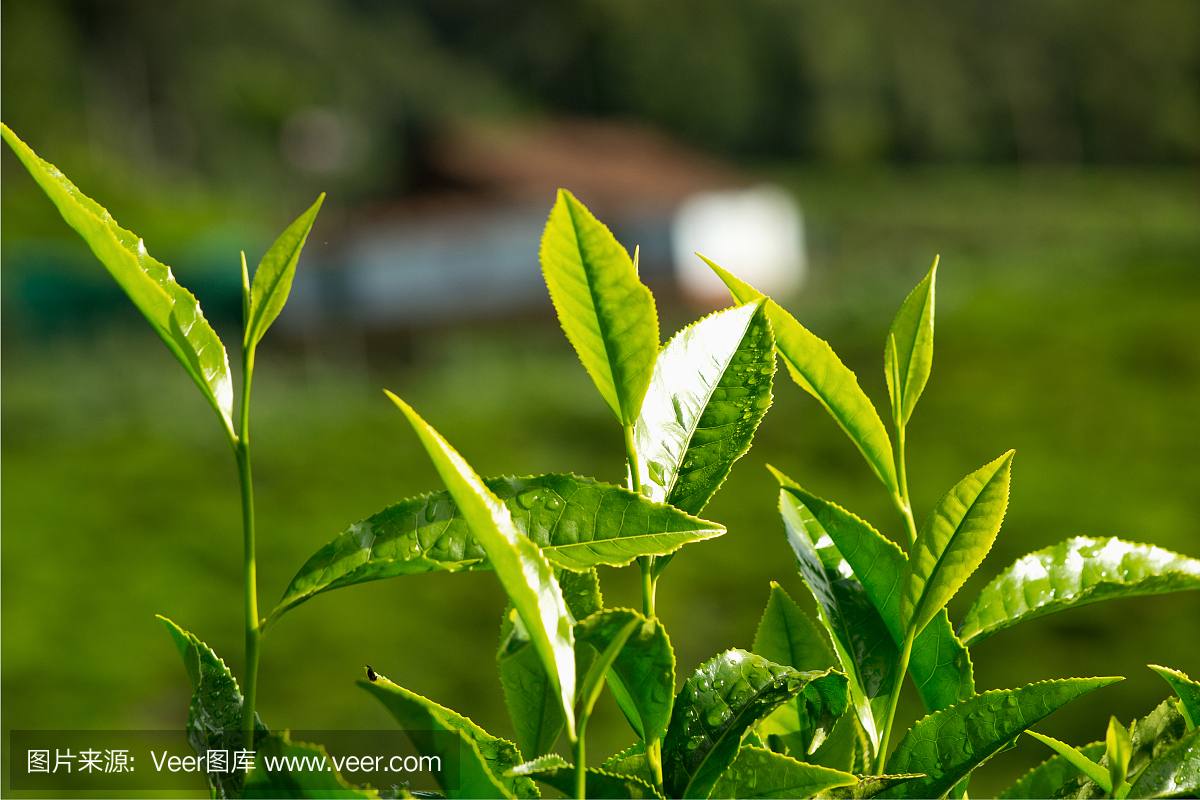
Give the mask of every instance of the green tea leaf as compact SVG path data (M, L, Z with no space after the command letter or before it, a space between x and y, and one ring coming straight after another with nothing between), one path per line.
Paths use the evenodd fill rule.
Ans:
M663 746L663 777L665 790L671 797L704 798L736 757L743 735L778 706L792 697L811 689L815 701L841 687L843 710L845 706L844 677L831 671L802 673L740 650L729 650L715 657L701 667L687 680L676 698L669 729Z
M1175 698L1168 698L1145 717L1134 721L1132 726L1131 743L1132 754L1129 766L1129 774L1136 776L1134 780L1135 785L1141 780L1142 774L1157 757L1174 748L1187 736L1186 720L1179 710ZM1061 797L1084 798L1100 797L1107 793L1103 785L1082 774L1066 783L1058 793ZM1177 794L1168 790L1174 781L1168 780L1160 787L1166 795L1187 796L1186 788ZM1107 767L1108 760L1106 755L1101 755L1099 762L1101 767ZM1138 793L1156 791L1144 783ZM1109 780L1105 769L1105 783ZM1129 796L1138 796L1132 790Z
M710 793L709 798L736 798L749 800L755 798L813 797L832 788L856 785L859 778L845 772L805 763L771 751L750 746L742 746L730 767L722 774Z
M807 330L790 314L772 300L767 299L765 309L776 340L776 347L797 384L816 398L846 433L863 455L868 464L891 494L899 496L891 442L877 411L860 387L853 372L844 365L827 343ZM709 260L701 256L726 284L737 302L746 304L765 296Z
M605 642L603 650L598 649L599 654L588 670L582 683L579 695L579 714L581 721L589 718L603 688L606 674L621 652L629 638L645 619L628 618L620 625L608 624L619 612L614 610L609 612L600 612L596 615L597 623L585 629L595 632L602 630L609 635L590 637L589 644Z
M675 656L665 629L658 619L647 619L637 612L626 609L610 609L594 615L579 623L576 629L576 642L588 642L600 652L604 651L623 627L632 622L638 623L608 673L609 684L617 703L639 737L648 742L660 741L666 734L671 718L675 680Z
M543 274L564 331L605 401L623 426L634 425L648 387L659 346L658 319L651 291L640 282L634 262L608 229L566 190L560 189L542 238L540 256Z
M756 428L771 404L771 384L775 367L774 342L761 300L716 313L680 331L665 345L654 366L653 376L634 431L643 491L653 500L669 504L691 514L698 514L725 480L734 462L748 451Z
M1179 697L1180 701L1180 710L1184 716L1189 731L1195 728L1200 717L1200 683L1194 681L1181 671L1155 665L1147 665L1166 680Z
M1004 748L1021 732L1064 705L1093 690L1123 679L1117 677L1045 681L1017 689L985 692L956 705L927 716L911 727L887 762L886 772L890 774L921 772L927 777L913 780L885 792L882 796L910 798L938 797L947 792L976 767Z
M1194 797L1200 794L1200 729L1194 729L1175 744L1154 758L1137 776L1126 797L1141 798Z
M601 610L603 606L603 598L600 590L598 574L595 566L579 572L568 569L555 570L565 600L572 615L576 620L582 620Z
M686 543L719 536L726 531L720 525L695 518L669 506L660 505L620 487L572 475L549 474L519 478L505 477L484 480L485 487L504 503L517 530L542 549L543 555L554 564L570 570L585 570L596 564L626 565L640 555L671 553ZM351 526L311 557L295 576L269 619L271 623L286 611L324 591L395 576L443 570L453 571L491 568L482 545L472 541L473 531L449 492L442 491L407 499Z
M1080 751L1061 741L1034 731L1027 731L1025 733L1049 746L1061 757L1071 764L1079 772L1086 775L1091 779L1103 787L1106 793L1112 794L1112 783L1110 773L1094 761L1086 756Z
M645 741L639 741L622 751L606 759L601 765L601 769L612 774L631 775L639 778L648 784L653 782L653 772L646 751L646 745Z
M587 768L585 776L585 792L588 797L597 800L628 798L632 800L661 797L650 784L633 775L611 773L603 769ZM514 775L527 775L554 787L566 797L575 797L576 769L558 755L552 755L520 766L510 771Z
M471 534L478 538L513 605L517 610L561 698L568 734L572 741L575 737L574 702L576 683L572 620L550 565L536 544L518 532L508 508L494 495L460 455L406 403L389 392L389 396L408 418L469 526Z
M827 669L837 664L837 659L826 646L824 636L777 583L772 582L768 604L757 630L752 652L770 661L802 671ZM759 723L756 730L764 739L775 735L788 749L788 753L802 760L810 760L800 755L806 752L816 731L816 721L808 719L801 708L802 699L793 697ZM835 764L821 763L825 766L840 768ZM853 766L851 751L851 763L846 766L847 770Z
M564 726L565 720L556 687L547 674L536 648L523 646L514 653L505 653L505 646L512 636L514 624L519 624L519 616L511 606L506 612L501 629L501 649L497 656L497 666L503 694L516 735L518 747L523 755L529 758L536 758L548 753L553 749Z
M443 766L459 759L459 786L451 789L441 772L435 772L435 777L449 797L475 797L536 798L540 794L528 777L505 777L505 773L523 762L520 753L512 743L489 734L469 719L406 689L373 672L373 680L356 682L379 699L406 732L421 756L440 757ZM438 731L458 732L459 743L453 748L446 747L446 737L436 737L429 734Z
M363 798L379 798L378 792L373 789L360 787L348 783L338 771L308 770L266 769L263 765L263 757L276 758L322 759L326 764L330 763L328 752L321 745L292 741L288 731L281 734L270 734L258 746L255 769L246 776L245 786L241 798L310 797Z
M1074 537L1056 545L1025 555L991 581L969 609L959 629L959 635L967 645L974 644L1009 626L1052 613L1104 600L1200 589L1200 561L1150 545L1126 542L1116 538Z
M1008 502L1009 479L1013 450L967 476L941 498L922 527L905 570L901 587L900 612L905 631L914 630L918 634L937 615L984 559L998 534Z
M78 232L152 326L191 377L223 423L227 438L232 442L238 440L232 425L232 388L227 353L221 341L205 318L194 296L176 282L170 268L150 256L140 238L119 226L108 211L78 190L56 167L40 158L5 125L0 124L0 133L61 213L65 221Z
M856 713L871 742L873 750L878 750L880 731L876 720L882 720L890 708L890 693L896 685L895 672L899 667L899 653L882 618L859 582L839 569L844 560L807 507L785 488L780 494L780 508L788 541L797 558L800 574L817 603L819 620L829 634L839 660L849 681L849 690Z
M171 636L183 660L193 691L189 709L187 732L188 742L198 755L206 755L208 750L237 750L251 746L242 741L241 723L243 700L237 682L224 663L206 644L165 617L156 615ZM240 797L245 775L239 772L213 772L205 775L215 798ZM256 738L271 732L255 714Z
M897 647L902 648L904 637L899 590L908 557L901 549L857 516L835 504L813 495L782 474L771 468L782 486L806 506L844 558L847 566L838 565L839 575L849 571L860 583L882 618ZM944 610L916 636L910 657L909 671L928 712L940 710L974 695L973 669L967 648L956 637Z
M852 772L854 768L856 752L860 747L860 729L854 715L847 714L839 717L823 742L810 754L792 753L797 759L821 766L846 772ZM866 746L864 741L861 746Z
M1067 758L1061 755L1055 755L1029 771L1019 780L999 795L999 800L1009 800L1013 798L1048 798L1055 797L1065 784L1079 774L1080 770ZM1105 742L1095 742L1077 749L1082 756L1090 761L1095 762L1104 754Z
M244 335L244 346L251 349L258 343L282 310L288 298L301 251L325 197L323 192L313 205L289 226L277 239L261 260L255 273L251 294L249 314Z
M1132 750L1129 732L1113 715L1110 719L1106 740L1106 755L1113 796L1119 800L1127 794L1129 787L1126 781Z
M772 580L768 603L760 622L755 636L752 652L774 663L789 666L800 671L825 669L837 663L835 656L829 651L823 636L807 616L777 583Z
M927 382L931 369L933 349L935 280L938 260L936 257L931 270L906 298L892 324L885 349L885 373L894 417L902 427L906 424Z

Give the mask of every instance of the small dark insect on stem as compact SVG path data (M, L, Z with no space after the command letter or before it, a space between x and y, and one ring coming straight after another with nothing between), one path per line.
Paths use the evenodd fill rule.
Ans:
M366 673L369 681L376 682L379 676L372 668L370 665L366 665Z

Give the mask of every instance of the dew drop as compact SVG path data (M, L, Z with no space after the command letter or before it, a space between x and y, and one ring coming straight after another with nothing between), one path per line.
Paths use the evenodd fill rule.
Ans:
M522 490L517 494L516 498L519 505L523 508L528 510L533 508L542 500L541 493L538 489L530 487Z
M437 504L430 500L426 505L425 514L424 514L426 522L431 523L435 521L437 516Z
M557 511L563 506L563 502L561 498L555 494L549 493L545 503L546 508L552 511Z

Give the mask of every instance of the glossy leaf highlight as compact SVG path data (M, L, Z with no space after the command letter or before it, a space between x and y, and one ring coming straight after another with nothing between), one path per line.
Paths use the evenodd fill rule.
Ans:
M1200 589L1200 561L1152 545L1132 543L1115 538L1075 537L1024 556L1002 572L987 585L968 611L959 629L959 635L967 645L974 644L1009 626L1056 612L1104 600Z
M886 773L924 773L926 777L909 781L884 793L884 797L921 798L938 797L947 792L976 767L1007 746L1016 736L1054 711L1086 693L1122 679L1113 677L1045 681L1017 689L984 692L956 705L925 717L910 728L887 762Z
M262 258L255 273L250 296L250 308L244 335L244 345L250 349L257 344L283 309L289 295L298 261L303 247L325 197L323 192L313 205L291 224L277 239Z
M195 297L176 281L170 268L149 255L141 238L119 226L108 211L78 190L59 169L39 157L5 125L0 124L0 133L54 204L68 224L78 232L186 370L220 418L230 441L236 441L232 420L232 387L227 354L223 344L204 316Z
M568 735L573 741L575 736L574 703L576 683L572 619L550 565L537 545L518 531L507 508L487 487L465 460L409 406L393 394L388 393L410 422L467 522L472 534L478 538L510 600L518 612L561 698Z
M241 725L243 698L236 680L223 662L206 644L165 617L155 615L170 635L180 654L193 689L187 727L188 742L198 755L206 755L208 750L236 750L250 745L243 744ZM240 797L245 777L243 773L214 773L205 774L214 797ZM271 733L255 714L256 737Z
M642 489L650 499L672 505L692 515L700 512L727 477L734 462L748 451L756 428L770 406L772 377L775 369L774 342L761 300L714 314L679 331L662 350L654 366L653 376L634 430Z
M1196 797L1200 792L1200 728L1193 730L1169 748L1157 755L1136 777L1127 796L1133 798Z
M847 676L853 705L874 750L878 749L882 721L890 706L891 692L896 684L895 673L899 668L899 652L888 631L885 623L862 586L847 569L845 574L839 569L844 560L806 506L786 489L780 492L780 508L788 542L796 556L801 577L817 602L819 619L829 634L839 660Z
M723 526L692 517L674 508L655 503L620 487L572 475L549 474L538 476L492 478L482 482L504 504L517 530L541 549L544 556L558 566L581 572L596 564L626 565L640 555L671 553L684 544L724 534ZM473 533L463 512L447 490L407 499L353 525L313 555L292 580L271 619L322 592L374 580L439 570L454 571L490 568L483 546L471 540Z
M1009 452L967 476L941 498L922 527L905 570L901 587L900 612L905 631L912 629L919 633L936 616L981 563L989 551L999 531L1008 502L1010 470L1014 451Z
M540 261L552 300L565 333L609 408L623 425L634 425L647 390L659 346L658 319L651 291L640 281L633 261L609 231L568 191L560 189L541 240Z
M667 793L674 797L707 797L718 779L735 759L743 736L749 729L781 704L819 682L824 685L813 687L814 697L824 692L840 690L843 709L845 702L843 677L839 674L827 672L800 672L740 650L728 650L705 663L687 680L676 698L669 729L663 746L663 781Z
M874 407L861 388L854 373L845 366L827 343L803 327L795 318L768 297L765 307L776 341L776 347L797 384L816 398L856 445L872 470L894 496L899 492L891 443L883 423ZM724 282L739 303L747 303L763 298L763 294L708 259L701 256Z
M890 328L885 349L885 374L894 417L902 427L906 424L929 378L933 355L934 311L937 258L927 275L912 291L902 305Z

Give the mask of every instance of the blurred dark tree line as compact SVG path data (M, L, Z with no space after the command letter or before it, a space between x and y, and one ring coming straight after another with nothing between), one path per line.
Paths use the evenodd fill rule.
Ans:
M442 120L464 117L558 113L613 115L643 120L700 146L740 157L793 157L837 163L1063 161L1067 162L1194 163L1200 155L1200 4L1190 0L842 0L833 3L786 0L270 0L7 0L3 5L3 114L6 121L52 159L73 148L157 173L199 175L229 188L272 191L316 179L359 197L395 194L420 181L421 140Z

